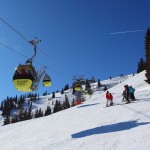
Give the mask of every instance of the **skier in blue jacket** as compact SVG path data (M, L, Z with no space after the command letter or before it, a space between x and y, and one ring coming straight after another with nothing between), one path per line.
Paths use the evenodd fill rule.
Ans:
M134 95L135 90L131 85L129 88L129 92L130 98L133 102L135 100L135 96Z

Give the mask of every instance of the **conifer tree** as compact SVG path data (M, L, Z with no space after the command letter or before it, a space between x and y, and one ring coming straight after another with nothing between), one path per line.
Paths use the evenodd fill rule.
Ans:
M120 74L120 77L123 77L123 74Z
M59 93L59 90L57 90L56 93Z
M71 108L70 107L70 105L69 100L67 95L65 93L65 101L63 103L63 109Z
M17 104L17 101L18 99L16 94L15 100L15 104Z
M56 100L54 107L53 113L55 113L62 110L62 104L60 103L61 102Z
M4 102L2 100L1 105L1 110L3 110L4 106Z
M23 113L23 118L22 116L23 120L28 120L28 112L26 108L25 111Z
M58 111L64 110L63 109L61 102L59 100L58 105Z
M6 116L4 120L3 126L4 125L10 124L10 116Z
M85 89L85 90L89 91L87 90L91 89L91 86L89 80L86 80Z
M93 89L92 91L91 86L89 80L86 80L85 90L86 90L88 94L92 95L93 93Z
M75 92L75 88L73 87L72 93L74 96Z
M52 113L51 110L50 106L47 106L47 108L45 112L45 116L50 115Z
M39 112L38 109L36 110L35 111L34 117L36 118L40 117L38 116Z
M100 79L98 79L98 83L97 87L100 88L101 86Z
M139 73L143 71L144 69L145 71L145 62L141 57L140 62L138 62L138 66L137 73Z
M18 117L18 115L15 115L13 118L12 116L11 123L14 123L19 122Z
M23 121L24 119L24 113L22 109L20 109L18 116L19 121Z
M5 100L4 103L4 108L3 109L2 116L10 116L11 109L9 104L9 100ZM8 99L8 98L7 97L7 99Z
M62 89L61 92L61 94L64 94L64 89Z
M56 101L54 107L53 113L55 113L59 111L59 104L57 100Z
M22 95L21 95L19 100L18 103L18 108L21 109L22 108L25 101L25 97Z
M55 92L53 92L52 97L53 98L55 98Z
M150 29L148 28L145 38L145 44L146 58L145 66L146 74L145 75L147 79L146 81L150 84Z
M67 85L69 84L65 85L64 90L65 91L69 89L69 85Z
M32 119L32 115L31 111L27 111L27 120Z
M43 96L46 96L47 95L47 91L46 90L43 94Z
M38 114L38 117L43 117L43 112L40 107Z

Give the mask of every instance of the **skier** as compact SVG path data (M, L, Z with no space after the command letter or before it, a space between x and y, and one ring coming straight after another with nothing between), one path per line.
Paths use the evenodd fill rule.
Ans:
M130 98L133 102L135 100L135 96L134 95L135 90L131 85L129 88L129 92Z
M113 104L113 97L111 93L110 94L108 90L106 93L106 100L107 98L106 107L110 106L109 105L108 106L109 102L111 107Z
M109 97L110 102L110 106L113 106L113 97L111 93L108 94L110 94Z
M124 90L122 94L123 98L122 101L124 102L126 99L126 90Z
M125 87L125 97L127 102L126 103L126 104L130 103L129 96L129 86L127 85L123 86Z

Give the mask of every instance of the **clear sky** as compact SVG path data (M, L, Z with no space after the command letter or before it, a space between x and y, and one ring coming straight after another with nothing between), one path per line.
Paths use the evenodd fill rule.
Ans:
M96 80L99 79L101 80L116 76L130 74L136 72L137 68L137 64L141 57L145 58L144 41L146 31L149 26L150 28L150 1L148 0L112 0L63 0L25 0L27 1L19 0L2 0L0 7L0 17L3 19L18 31L25 37L30 40L34 39L35 36L43 41L37 46L44 51L46 55L42 52L38 50L35 60L39 63L34 62L33 64L36 68L41 67L38 63L42 64L47 66L47 73L52 77L52 86L48 88L44 88L41 83L37 92L40 94L46 91L50 93L57 90L61 90L67 82L71 86L73 75L84 75L85 78L90 78L94 76ZM8 96L14 96L24 94L15 90L12 80L14 70L21 62L21 64L25 63L26 58L0 45L0 67L1 71L0 78L0 100L2 100ZM27 57L31 57L33 54L33 47L30 45L22 38L10 28L0 20L0 42L14 49ZM141 30L136 32L130 32L114 34L109 34L112 33L130 31L135 31L137 30Z

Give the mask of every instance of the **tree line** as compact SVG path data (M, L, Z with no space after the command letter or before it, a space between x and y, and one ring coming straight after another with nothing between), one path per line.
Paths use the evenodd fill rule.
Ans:
M56 113L56 112L64 110L69 108L75 106L75 102L73 98L73 102L72 100L71 105L70 103L67 95L65 95L65 98L63 102L61 103L60 101L56 100L54 105L53 109L48 105L45 111L43 113L43 110L41 108L37 109L33 112L32 109L32 104L33 100L34 102L38 100L38 97L36 100L31 97L30 98L30 100L26 101L26 98L29 98L25 95L21 95L20 97L7 97L7 99L3 101L2 100L1 106L0 108L2 112L2 116L4 117L4 121L3 125L6 125L12 123L16 123L18 122L32 119L47 116L53 114L51 113ZM28 105L28 107L26 108L24 108L24 104ZM14 111L17 113L12 113Z

